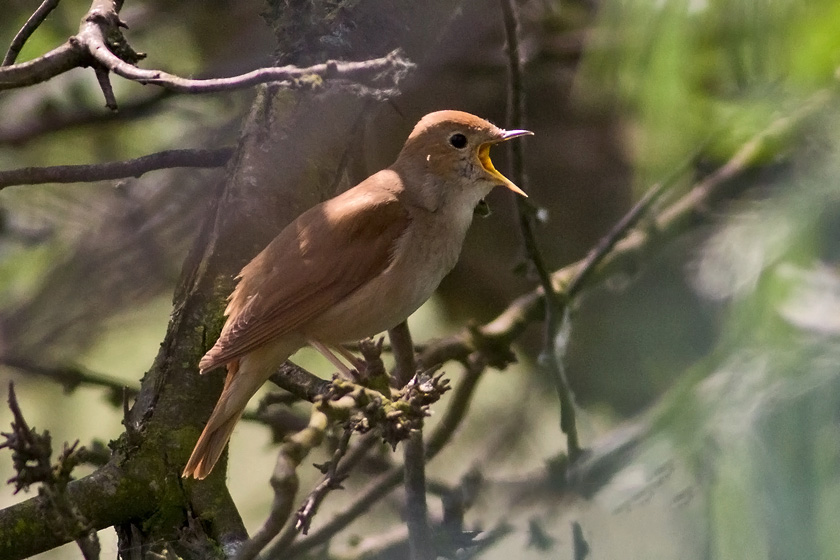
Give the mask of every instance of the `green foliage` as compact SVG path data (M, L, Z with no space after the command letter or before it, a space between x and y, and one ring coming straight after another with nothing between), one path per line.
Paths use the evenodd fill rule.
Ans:
M840 402L840 272L837 247L840 240L840 117L834 103L792 133L772 138L745 182L756 187L727 209L701 241L680 260L688 285L717 315L713 348L686 372L672 372L679 380L654 411L654 430L643 457L677 455L684 464L702 507L699 515L682 513L705 541L705 559L766 558L826 559L839 557L835 528L840 504L840 439L837 435L837 412ZM608 2L602 10L597 45L584 60L582 93L596 83L607 93L598 103L618 103L627 119L638 188L645 188L707 140L706 161L717 167L759 132L811 102L820 87L835 91L840 61L840 4L835 0L810 2L757 0ZM656 351L666 354L674 347L665 345ZM683 558L696 557L688 549Z
M642 189L677 165L680 160L710 139L712 143L710 152L722 160L782 112L796 106L811 90L834 83L834 71L840 63L840 37L835 30L840 13L840 4L834 0L818 0L814 2L755 0L719 1L643 0L604 3L590 49L583 63L581 92L601 103L620 103L629 118L628 129L630 155L636 165L637 186Z

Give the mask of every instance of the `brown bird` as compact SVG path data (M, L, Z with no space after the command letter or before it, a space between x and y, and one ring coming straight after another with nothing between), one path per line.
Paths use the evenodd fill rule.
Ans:
M330 346L348 359L350 354L338 345L344 342L356 341L397 326L425 302L456 263L476 206L498 184L527 195L495 169L488 154L492 144L532 133L523 129L506 131L474 115L457 111L439 111L424 116L413 129L395 163L341 194L306 211L287 227L241 271L225 312L227 319L217 342L198 363L202 374L226 364L227 374L224 389L183 471L183 477L206 478L217 462L250 398L283 362L308 342L340 369L348 369L330 350Z

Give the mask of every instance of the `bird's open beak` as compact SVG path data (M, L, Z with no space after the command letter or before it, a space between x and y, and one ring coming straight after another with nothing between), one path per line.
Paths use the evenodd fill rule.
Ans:
M497 140L480 145L478 152L478 156L481 164L485 171L503 183L507 188L520 195L527 197L528 195L518 187L511 181L502 175L494 166L490 158L489 153L490 147L495 144L501 142L514 138L527 135L533 135L533 132L526 130L508 130L502 132L501 136Z

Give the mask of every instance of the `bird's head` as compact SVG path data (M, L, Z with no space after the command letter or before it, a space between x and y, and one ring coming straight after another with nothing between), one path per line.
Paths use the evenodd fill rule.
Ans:
M459 185L466 189L475 189L482 199L494 186L503 186L523 196L527 196L524 192L495 168L490 158L490 149L493 145L516 137L534 134L526 130L504 130L477 116L461 111L445 110L428 114L419 121L408 138L394 167L439 179L438 183L448 189Z

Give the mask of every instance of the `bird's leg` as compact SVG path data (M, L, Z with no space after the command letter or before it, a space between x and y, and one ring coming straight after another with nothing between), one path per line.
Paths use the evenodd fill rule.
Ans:
M339 345L331 345L334 349L352 365L359 373L363 372L366 367L366 364L365 360L359 358L355 355L352 352L342 345L338 344Z
M341 375L350 380L356 380L357 375L355 375L326 345L316 340L312 339L308 343L312 346L326 358L330 363L336 367Z

